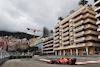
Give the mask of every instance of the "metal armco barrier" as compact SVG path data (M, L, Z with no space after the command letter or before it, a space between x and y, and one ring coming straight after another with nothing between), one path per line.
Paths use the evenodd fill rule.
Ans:
M9 57L5 57L7 58L0 58L0 65L9 59Z

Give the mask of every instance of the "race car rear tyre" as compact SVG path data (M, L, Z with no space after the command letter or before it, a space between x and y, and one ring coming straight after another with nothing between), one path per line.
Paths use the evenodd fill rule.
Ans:
M57 64L61 64L61 62L59 61L54 62Z
M55 62L51 61L50 60L50 64L53 64Z
M71 65L72 65L72 61L69 61L68 64Z

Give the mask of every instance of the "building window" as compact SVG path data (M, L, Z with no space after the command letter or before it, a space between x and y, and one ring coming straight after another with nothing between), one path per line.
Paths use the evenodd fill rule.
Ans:
M62 34L62 32L60 32L60 37Z
M71 44L74 45L74 43Z
M73 36L73 32L71 32L70 35Z
M73 22L72 18L71 20L70 18L70 22Z
M60 39L62 39L62 36L60 36Z
M70 28L71 33L73 30L73 28Z
M71 42L75 41L74 40L71 36Z
M74 26L73 25L73 23L70 23L70 27Z

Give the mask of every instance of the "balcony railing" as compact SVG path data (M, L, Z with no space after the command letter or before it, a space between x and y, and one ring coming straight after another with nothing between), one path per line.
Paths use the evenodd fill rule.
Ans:
M82 37L75 40L76 43L81 42L83 42L85 39L85 37Z
M66 23L66 24L61 27L63 28L65 27L68 26L68 23Z
M98 6L100 4L100 0L95 0L94 6Z
M69 43L69 41L65 42L61 43L64 45L70 44Z
M91 34L100 35L100 32L95 31L91 30L89 30L84 33L86 34Z
M56 40L60 37L58 36L53 38L55 39L53 40Z
M98 27L90 24L89 24L85 26L85 30L87 28L91 28L96 30Z
M44 48L43 50L49 50L54 48L52 47L48 48Z
M84 29L84 26L81 26L79 27L73 30L76 32Z
M87 9L83 11L85 12L84 13L88 12L89 13L96 15L96 12L95 12L91 10Z
M97 12L100 11L100 6L98 7L93 11Z
M75 22L83 18L83 15L80 15L80 16L74 19L73 22Z
M95 18L95 16L88 13L84 15L84 18L91 17L91 18Z
M85 38L87 39L85 40L98 40L98 38L96 37L90 36Z
M74 18L78 15L84 12L82 11L80 11L76 13L73 15L73 19Z
M44 46L43 47L53 46L52 45L54 44L49 44Z
M69 29L69 28L68 26L65 30L64 28L62 32L68 31Z
M60 40L56 40L56 41L53 42L55 43L60 42L58 41Z
M95 16L96 18L100 17L100 13Z
M59 44L54 44L54 48L55 47L59 46Z
M77 33L73 36L78 37L79 37L83 35L84 35L85 32L83 31L78 33Z
M100 20L98 21L97 22L96 24L98 24L96 25L100 24Z
M87 19L83 22L85 23L92 22L90 23L96 24L96 21L91 19Z
M65 32L67 33L63 33L62 36L65 36L69 34L69 32Z
M59 33L58 31L57 34L56 32L54 36L58 35Z
M82 20L78 22L73 25L75 27L81 25L82 25L83 21L84 20Z
M68 40L69 38L69 36L66 37L61 40Z

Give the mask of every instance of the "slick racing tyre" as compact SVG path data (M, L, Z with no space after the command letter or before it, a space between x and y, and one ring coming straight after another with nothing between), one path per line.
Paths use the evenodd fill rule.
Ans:
M55 62L51 60L50 63L51 64L53 64Z
M60 61L56 61L56 64L61 64L61 62Z

